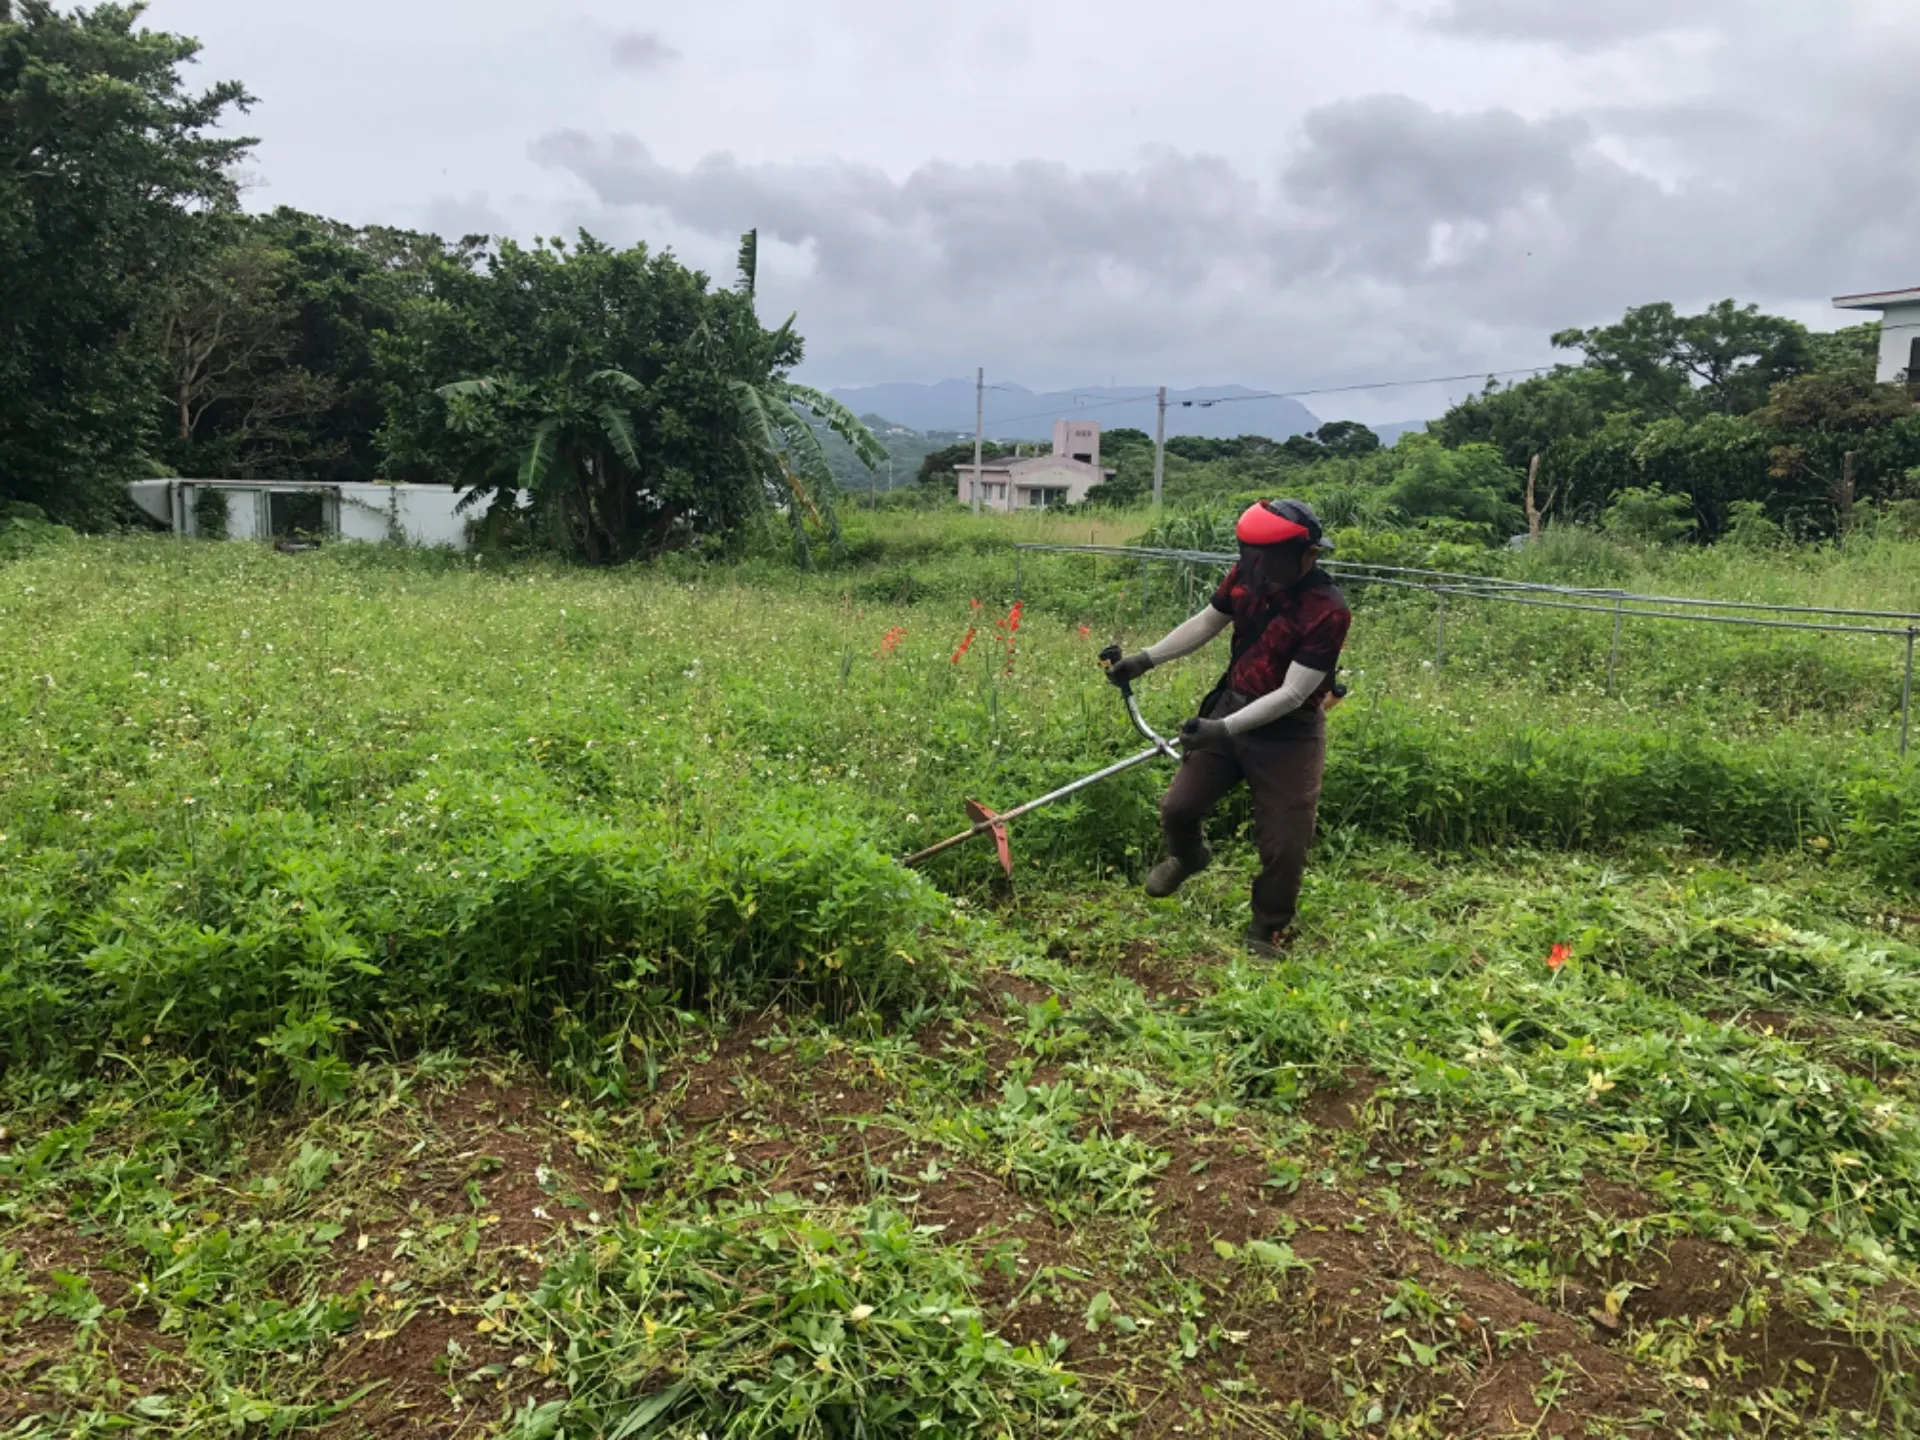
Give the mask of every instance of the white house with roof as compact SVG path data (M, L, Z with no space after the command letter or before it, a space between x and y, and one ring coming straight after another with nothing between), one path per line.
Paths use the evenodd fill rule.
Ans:
M1883 382L1920 383L1920 287L1901 290L1835 297L1833 304L1840 309L1880 312L1882 329L1878 379Z
M1032 457L1001 457L983 462L977 474L971 464L963 464L958 471L958 497L961 504L971 507L978 486L982 507L1009 513L1018 510L1054 508L1083 501L1090 490L1118 472L1100 466L1100 426L1093 422L1061 420L1055 423L1052 454Z

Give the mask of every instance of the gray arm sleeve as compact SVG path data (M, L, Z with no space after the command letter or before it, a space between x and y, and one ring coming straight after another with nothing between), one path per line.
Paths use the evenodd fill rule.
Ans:
M1190 618L1145 652L1156 667L1197 651L1231 625L1233 618L1210 605Z
M1291 665L1282 685L1279 689L1253 701L1224 721L1229 733L1239 734L1271 722L1297 710L1309 700L1326 678L1328 672L1309 668L1296 662Z

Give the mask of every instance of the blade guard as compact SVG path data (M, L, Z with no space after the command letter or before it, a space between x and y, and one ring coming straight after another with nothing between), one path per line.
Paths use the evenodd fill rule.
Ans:
M977 825L988 825L994 838L1001 866L1010 881L1013 873L1008 832L1005 824L999 821L997 813L969 798L965 803L966 814Z

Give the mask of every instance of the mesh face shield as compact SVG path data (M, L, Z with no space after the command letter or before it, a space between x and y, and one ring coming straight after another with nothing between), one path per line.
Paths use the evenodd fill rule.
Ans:
M1241 577L1246 582L1260 589L1283 588L1295 582L1302 574L1309 543L1303 539L1275 545L1259 545L1242 542L1239 548Z

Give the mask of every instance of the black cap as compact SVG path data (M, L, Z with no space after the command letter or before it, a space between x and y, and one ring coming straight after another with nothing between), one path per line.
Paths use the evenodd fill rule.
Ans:
M1283 498L1269 502L1269 510L1307 529L1310 544L1324 553L1332 553L1335 548L1333 543L1325 538L1323 525L1310 505L1301 499Z

